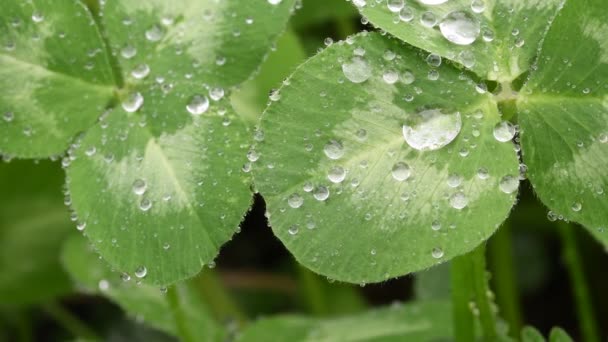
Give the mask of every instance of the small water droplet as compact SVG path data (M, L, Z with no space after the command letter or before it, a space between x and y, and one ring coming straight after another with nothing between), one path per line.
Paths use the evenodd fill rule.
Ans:
M428 109L409 115L405 125L403 125L403 133L405 140L410 147L420 151L429 150L438 150L452 142L457 137L461 130L462 126L461 116L459 112L449 113L445 113L440 109Z
M328 188L324 186L319 186L314 190L313 194L314 198L319 201L324 201L328 199L330 193Z
M520 181L518 177L510 175L507 175L502 178L501 179L499 185L500 190L504 192L504 193L511 194L517 191L518 190Z
M582 209L582 204L578 202L574 202L576 203L573 203L571 207L572 211L576 212L580 212Z
M130 113L136 112L136 111L140 109L144 102L144 98L141 93L137 92L136 92L129 94L122 102L122 108L126 111Z
M340 166L333 166L329 171L327 175L328 178L331 182L336 183L340 183L344 180L346 176L346 172L344 168Z
M206 96L202 95L195 95L189 100L191 101L187 104L186 109L193 115L197 116L201 115L207 111L210 105L209 100Z
M457 192L450 197L449 202L451 207L455 209L461 210L465 208L468 204L468 199L464 193L462 192Z
M437 247L432 249L432 257L436 259L439 259L443 257L444 255L444 251L440 248Z
M292 193L288 198L288 205L292 208L296 209L302 206L304 201L303 197L296 193Z
M152 205L152 203L149 199L145 198L143 199L142 199L139 205L140 210L144 211L145 212L151 209Z
M147 183L142 179L137 179L133 182L132 189L134 194L138 195L142 195L146 192L147 188Z
M336 140L330 140L324 147L324 152L327 157L333 160L336 160L341 158L344 154L344 148L341 142L340 142Z
M146 77L150 73L150 69L148 65L146 64L139 64L132 70L131 74L134 78L138 79L142 79Z
M392 169L392 176L395 180L400 181L404 181L408 179L411 175L411 169L409 165L404 162L399 162L395 164L394 165Z
M164 32L161 26L159 25L154 25L147 30L146 29L145 35L146 39L152 42L156 42L162 39Z
M134 273L137 278L144 278L147 274L147 268L144 266L141 266L137 267Z

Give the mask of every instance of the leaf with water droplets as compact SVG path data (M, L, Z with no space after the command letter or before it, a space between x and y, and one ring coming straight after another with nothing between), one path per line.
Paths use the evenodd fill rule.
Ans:
M75 135L91 126L112 97L114 81L101 36L95 25L90 25L93 19L87 8L78 1L51 2L44 0L26 1L3 1L0 13L0 97L0 153L14 156L32 158L57 155L65 151Z
M113 272L99 257L83 237L73 236L64 243L61 257L63 265L75 282L80 285L83 290L89 293L103 295L122 307L129 315L169 334L176 336L179 332L172 308L167 297L166 290L145 284L138 284L138 279ZM191 284L183 283L176 286L173 290L177 292L184 315L183 320L185 327L196 341L219 341L225 339L226 331L214 321L208 309L202 301L196 289L191 288Z
M523 89L518 100L519 120L522 130L522 145L524 162L528 165L528 175L539 197L556 215L583 224L603 245L608 245L608 139L608 48L607 40L608 28L604 18L605 2L601 0L570 1L558 16L543 45L538 62L538 70Z
M413 45L429 52L437 54L456 62L477 73L480 77L491 80L510 81L529 70L537 51L539 44L552 20L563 4L564 0L451 0L447 1L443 0L392 0L390 1L368 1L365 6L360 7L360 11L372 24Z
M343 341L432 341L452 338L452 324L450 303L443 301L422 301L405 304L397 304L393 306L369 311L361 314L328 319L322 319L293 315L286 315L265 319L261 319L247 327L240 335L236 342L276 341L283 342Z
M514 145L497 141L493 134L494 127L501 121L496 104L490 95L477 93L474 82L449 65L429 67L425 61L426 55L393 39L374 33L365 33L343 42L335 43L300 67L281 90L282 99L271 104L260 122L266 138L257 143L253 171L257 188L266 200L270 223L275 233L302 264L316 272L334 279L358 283L379 281L423 269L469 251L490 236L507 215L515 200L517 187L502 191L500 183L505 176L512 175L517 179L518 163ZM355 55L364 60L370 76L365 82L350 81L343 67ZM395 83L387 82L382 76L387 68L407 77ZM428 79L430 69L441 75L436 79Z
M116 268L153 284L165 285L194 275L215 258L220 248L235 232L251 200L250 179L243 169L250 133L244 119L231 110L229 90L250 77L262 61L275 38L282 32L295 0L213 1L125 1L109 0L102 4L99 21L104 29L124 85L118 93L116 102L69 152L68 186L73 198L73 208L81 221L86 222L85 232L102 256Z

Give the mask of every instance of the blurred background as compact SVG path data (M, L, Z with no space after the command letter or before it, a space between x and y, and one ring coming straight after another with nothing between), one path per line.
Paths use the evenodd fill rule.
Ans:
M147 340L172 340L168 336L145 325L140 319L129 316L110 300L84 289L67 274L61 262L62 247L71 235L82 235L70 219L69 200L64 194L64 176L60 160L26 161L5 159L0 165L0 341L53 341L74 340L78 330L92 331L108 340L124 341ZM254 205L241 226L241 231L223 247L214 267L206 269L191 282L200 293L213 315L225 324L237 326L248 320L279 313L301 313L319 317L330 317L361 312L366 309L414 299L449 298L449 262L419 274L412 274L379 284L355 285L338 283L318 276L299 266L266 224L264 199L256 195ZM548 211L535 197L528 182L524 182L519 202L508 221L490 241L487 250L491 283L501 315L517 325L533 325L546 335L552 326L561 326L576 340L581 340L581 327L570 279L572 275L564 260L565 234L569 234L568 242L578 247L584 276L589 288L591 305L603 339L608 337L608 280L608 253L583 230L576 228L567 233L547 218ZM295 67L324 47L329 39L337 41L369 27L365 26L351 4L345 1L303 0L290 25L255 78L245 84L232 98L233 105L243 115L253 119L263 111L270 91L292 72Z

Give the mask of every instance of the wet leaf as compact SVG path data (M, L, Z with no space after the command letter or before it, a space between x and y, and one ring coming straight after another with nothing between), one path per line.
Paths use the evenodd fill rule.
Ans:
M4 1L0 13L0 96L0 153L21 157L34 158L60 154L66 150L73 136L91 126L112 97L114 81L101 36L88 10L78 1L58 1L34 0L30 1Z
M569 1L556 20L543 45L535 72L520 94L518 105L520 111L519 120L522 130L522 144L524 161L529 167L528 175L539 197L552 211L549 216L552 220L561 218L581 223L604 245L608 245L608 175L605 171L608 167L608 70L608 48L605 37L608 32L608 27L604 20L605 4L602 0Z
M421 270L471 250L491 235L507 215L514 202L519 179L517 157L512 144L496 141L493 129L501 120L493 97L475 91L475 83L449 65L430 67L425 60L426 54L378 34L363 34L342 43L335 44L301 66L280 91L280 99L268 108L261 121L265 138L252 154L260 157L253 165L257 188L266 200L270 223L275 233L302 264L316 272L335 279L351 282L375 282Z
M109 0L101 10L100 25L105 28L111 49L122 71L124 86L117 95L118 103L104 114L97 125L90 129L71 151L70 158L74 160L68 170L68 185L79 220L86 225L86 233L102 256L120 271L133 275L139 269L146 268L145 282L164 285L193 276L214 259L220 248L235 232L251 200L250 179L242 170L251 134L243 117L234 113L229 102L230 88L249 78L262 61L274 40L283 31L294 1L285 0L275 5L266 0L240 1L200 1L180 0L170 4L164 1L121 1Z
M432 52L459 63L476 72L480 77L492 80L511 81L529 69L534 60L539 45L548 27L565 0L472 0L432 1L418 0L406 1L392 0L379 2L367 1L367 5L361 8L361 12L371 23L408 43L427 51Z

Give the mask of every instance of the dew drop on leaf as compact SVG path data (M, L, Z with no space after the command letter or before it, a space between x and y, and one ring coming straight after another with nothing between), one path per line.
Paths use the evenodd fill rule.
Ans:
M582 204L580 202L576 202L574 203L573 203L571 207L572 211L576 212L580 212L582 209Z
M371 68L367 61L362 57L356 56L351 59L350 62L342 64L342 70L345 77L349 80L354 83L362 83L366 81L371 77L372 73Z
M428 109L409 115L403 127L403 135L408 145L413 148L420 151L431 150L438 150L452 142L458 135L462 128L462 121L460 112L449 113L445 113L440 109Z
M191 114L196 116L201 115L207 111L209 107L209 100L206 96L200 95L194 95L191 99L189 103L187 104L186 108Z
M344 168L340 166L333 166L329 171L327 175L328 179L333 183L340 183L344 180L346 176L346 172Z
M344 148L341 142L340 142L336 140L330 140L324 147L324 152L327 157L333 160L336 160L341 158L344 154Z
M144 278L147 274L147 268L144 266L141 266L137 267L134 273L137 278Z
M319 186L314 190L313 194L314 198L319 201L324 201L328 199L330 193L328 188L324 186Z
M122 102L122 108L126 111L130 113L136 112L142 106L144 102L144 98L141 93L137 92L136 92L129 94Z
M516 133L516 129L514 125L507 121L503 121L494 126L493 134L496 140L500 142L508 142L512 140Z
M393 166L392 171L392 176L395 180L400 181L404 181L408 179L411 175L411 169L409 165L404 162L398 162Z
M152 205L152 203L149 199L145 198L143 199L142 199L139 205L140 210L144 211L145 212L151 209Z
M442 21L439 26L442 34L448 41L458 45L469 45L476 41L480 34L481 29L480 26L480 22L469 13L464 11L456 11L448 14Z
M450 197L449 202L451 207L460 210L465 208L468 204L468 199L465 194L461 192L457 192Z
M387 0L387 7L389 10L390 11L394 13L398 13L404 6L404 0Z
M432 249L432 253L431 253L433 258L438 259L442 258L444 254L444 251L440 248L437 247Z
M137 179L133 182L132 189L134 194L139 195L139 196L144 194L146 192L147 188L147 183L142 179Z
M511 175L507 175L503 177L502 177L499 183L499 187L501 191L507 194L509 194L513 193L518 190L520 181L518 177Z
M296 209L302 206L304 201L304 200L299 194L295 193L294 193L288 197L288 205L292 208Z

